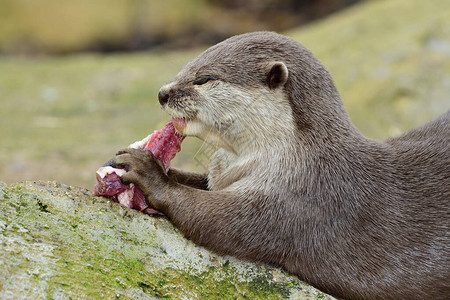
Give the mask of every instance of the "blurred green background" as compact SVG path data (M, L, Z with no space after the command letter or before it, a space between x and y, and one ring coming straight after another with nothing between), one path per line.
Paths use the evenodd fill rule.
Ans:
M384 138L395 135L429 120L450 108L450 1L443 0L423 1L416 0L348 1L340 0L298 1L269 0L265 1L173 0L158 1L142 0L98 0L94 1L38 0L0 0L0 180L9 183L24 180L54 180L90 188L95 184L95 170L118 150L162 127L170 118L160 110L156 95L160 86L174 76L184 64L212 44L234 34L256 30L274 30L292 37L307 46L330 70L353 121L364 134L373 138ZM172 165L199 171L198 159L201 155L201 142L188 137Z

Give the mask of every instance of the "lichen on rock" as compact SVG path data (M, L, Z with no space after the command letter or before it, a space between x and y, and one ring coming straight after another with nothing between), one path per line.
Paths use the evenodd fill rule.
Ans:
M281 270L270 266L241 261L232 257L218 256L184 238L178 230L165 218L154 218L119 205L105 198L95 197L87 190L54 182L30 182L8 185L0 183L0 299L70 299L94 299L105 298L130 299L179 298L192 299L196 298L207 299L242 298L257 299L334 299Z

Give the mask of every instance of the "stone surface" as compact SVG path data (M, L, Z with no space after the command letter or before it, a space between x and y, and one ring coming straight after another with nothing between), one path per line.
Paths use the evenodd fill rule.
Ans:
M151 217L119 205L105 198L95 197L87 190L54 182L27 182L12 185L0 184L0 299L153 299L157 298L194 299L334 299L278 269L264 265L241 261L231 257L218 256L184 238L180 233L167 219Z

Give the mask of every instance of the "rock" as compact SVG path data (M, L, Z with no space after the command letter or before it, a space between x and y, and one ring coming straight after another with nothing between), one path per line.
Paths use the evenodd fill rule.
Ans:
M178 230L165 218L154 218L119 205L105 198L95 197L87 190L54 182L30 182L8 185L0 183L0 299L96 299L100 298L133 299L178 298L189 299L243 299L334 299L281 270L267 265L242 261L235 258L218 256L184 238Z

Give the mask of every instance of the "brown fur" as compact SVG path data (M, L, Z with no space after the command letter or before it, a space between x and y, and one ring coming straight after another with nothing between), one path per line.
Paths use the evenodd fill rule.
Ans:
M450 200L450 110L436 119L399 137L381 141L367 139L352 125L330 75L322 64L305 47L290 39L270 32L257 32L233 37L212 47L187 64L172 82L161 89L170 97L165 107L171 114L201 120L204 127L219 134L214 139L226 145L215 154L209 174L194 174L172 169L167 175L150 153L127 149L117 154L115 163L126 167L128 171L122 179L127 182L134 182L143 190L152 206L164 212L186 237L218 253L279 265L300 278L330 294L349 299L448 299L450 292L450 252L449 248ZM248 138L245 145L236 131L248 122L255 139ZM191 84L200 75L211 75L219 78L201 86ZM248 95L255 99L254 106L239 107L239 101L245 102ZM217 121L212 124L203 116L210 116ZM248 119L242 121L241 114L248 114ZM264 103L271 111L264 110ZM241 133L244 140L248 133Z

